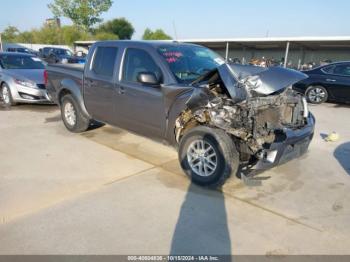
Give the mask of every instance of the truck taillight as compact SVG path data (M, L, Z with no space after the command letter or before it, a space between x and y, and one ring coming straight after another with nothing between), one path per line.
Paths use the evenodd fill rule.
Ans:
M46 70L44 70L44 81L45 87L48 83L48 74Z

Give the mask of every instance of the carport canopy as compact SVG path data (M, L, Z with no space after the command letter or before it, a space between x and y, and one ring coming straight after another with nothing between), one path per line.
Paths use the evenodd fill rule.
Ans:
M226 49L226 59L228 59L229 49L247 49L264 50L281 49L285 49L285 67L288 60L288 55L290 48L301 48L305 50L317 50L321 49L325 50L348 49L350 50L350 36L328 36L326 37L275 37L253 38L238 38L216 39L189 39L179 40L179 42L193 43L203 45L209 48L214 49Z

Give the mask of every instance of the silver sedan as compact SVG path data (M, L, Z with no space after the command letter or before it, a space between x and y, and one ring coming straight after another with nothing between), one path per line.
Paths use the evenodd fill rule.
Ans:
M17 103L51 103L46 89L46 84L47 78L44 63L38 58L32 55L26 54L7 52L9 53L0 53L0 94L5 106L15 105Z

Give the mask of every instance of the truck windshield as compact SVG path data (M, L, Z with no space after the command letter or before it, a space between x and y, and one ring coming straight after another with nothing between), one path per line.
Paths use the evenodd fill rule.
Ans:
M35 57L28 56L12 55L4 55L0 56L0 66L4 69L45 69L45 66L41 60Z
M67 56L73 56L73 53L71 51L64 49L55 49L54 52L55 53L58 55Z
M174 45L170 46L162 46L158 48L158 51L165 60L169 66L172 72L179 82L186 83L192 82L201 76L212 70L216 68L220 65L224 63L224 59L214 52L207 48L198 46L184 45L179 45L177 46Z

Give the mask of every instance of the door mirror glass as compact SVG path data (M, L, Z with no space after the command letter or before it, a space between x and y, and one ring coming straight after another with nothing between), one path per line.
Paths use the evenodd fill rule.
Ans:
M153 85L157 85L159 84L159 80L157 78L154 73L148 72L142 72L140 73L139 73L137 78L138 82L143 83L141 84Z

